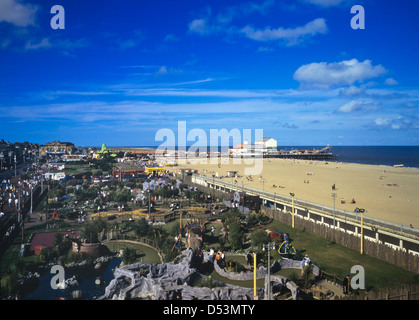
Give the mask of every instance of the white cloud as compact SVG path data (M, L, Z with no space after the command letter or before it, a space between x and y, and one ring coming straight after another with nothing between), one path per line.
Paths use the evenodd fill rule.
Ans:
M415 127L415 122L410 119L399 115L393 116L395 115L388 117L380 117L374 120L373 124L377 127L386 129L389 128L395 130L405 129L411 127Z
M398 83L395 79L391 78L387 78L385 81L385 85L386 84L391 86L399 84Z
M38 8L37 6L29 4L23 4L19 2L21 1L15 0L0 0L0 22L4 21L15 25L21 27L25 27L29 25L35 25L35 14Z
M374 123L376 124L374 125L381 126L388 126L390 122L390 120L386 118L380 118L382 117L375 119Z
M317 5L325 7L334 6L338 5L344 1L342 0L305 0L306 2Z
M378 107L375 103L367 101L365 101L353 100L345 104L338 109L339 112L348 113L356 111L371 111L377 109Z
M362 82L369 79L377 77L387 72L387 71L382 65L373 66L370 60L365 60L361 63L356 59L352 59L350 60L346 60L339 62L330 63L324 62L307 64L300 67L294 74L294 79L300 82L303 87L314 88L320 88L327 89L334 86L345 85L352 85L357 82Z
M35 50L44 48L48 48L52 46L48 38L44 38L39 42L37 43L27 42L25 46L25 49L30 50Z
M171 74L179 74L183 73L183 70L174 68L173 67L161 66L153 75L160 76Z
M362 88L354 86L350 86L348 87L342 88L339 93L341 95L350 97L357 96L361 95L365 93L365 88Z
M120 49L124 50L126 49L130 49L138 46L145 38L145 37L144 33L140 30L134 30L133 34L134 34L131 38L124 40L119 39L118 38L117 43Z
M68 39L57 39L43 38L37 42L35 41L27 41L25 46L25 50L33 50L53 48L60 48L66 50L71 50L88 46L89 45L87 40L85 39L70 40Z
M263 30L255 30L253 27L247 26L241 29L241 32L245 34L249 38L254 40L263 42L268 41L273 41L282 40L286 41L290 45L294 45L299 43L304 38L308 36L313 36L317 34L323 34L327 33L328 29L324 18L319 18L307 23L306 25L293 28L286 28L280 27L276 29L272 29L269 27Z
M297 128L299 127L294 124L290 124L287 122L288 123L284 123L282 126L283 128L290 129L299 129Z
M206 19L194 19L189 25L189 31L203 35L206 34L210 33L211 30Z
M161 66L163 67L160 67L156 74L159 75L164 75L168 73L167 67L165 66Z
M165 42L174 42L178 41L178 38L173 34L167 34L164 39Z
M275 0L267 0L261 3L255 2L244 3L237 5L228 7L214 16L210 7L206 7L205 14L189 23L188 28L190 32L197 33L201 35L206 35L221 32L236 32L237 28L231 25L232 21L237 17L247 16L254 13L265 14L267 13L269 8L275 5Z

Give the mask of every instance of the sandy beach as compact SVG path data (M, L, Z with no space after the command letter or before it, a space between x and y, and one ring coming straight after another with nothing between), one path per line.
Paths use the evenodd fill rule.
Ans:
M245 168L250 164L233 164L231 158L228 164L208 164L194 163L180 164L172 169L184 168L195 169L208 176L215 174L231 181L237 180L238 186L242 185L262 189L282 195L289 196L290 191L295 193L295 198L315 203L333 208L333 201L332 192L337 194L335 204L337 209L353 212L356 207L365 208L367 216L403 225L407 227L412 224L414 228L419 228L419 168L381 166L334 162L282 159L264 159L261 174L252 177L252 182L245 173ZM237 171L241 177L232 179L227 177L227 171ZM351 204L351 199L355 199L356 204ZM345 204L340 204L343 197ZM332 190L333 183L337 189Z

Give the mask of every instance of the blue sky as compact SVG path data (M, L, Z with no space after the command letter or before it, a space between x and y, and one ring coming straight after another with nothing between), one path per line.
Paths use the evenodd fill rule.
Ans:
M277 0L219 1L184 0L120 1L72 0L48 1L0 0L0 138L10 141L29 141L43 144L54 140L69 141L79 145L159 145L155 138L159 129L169 128L177 135L178 121L186 121L187 131L198 128L208 133L210 129L263 129L263 135L275 138L279 146L364 145L419 145L419 65L418 60L419 3L409 0L396 1L308 0L283 1ZM352 30L350 22L353 16L350 11L353 5L362 5L365 10L365 29ZM52 30L50 22L54 15L50 13L51 7L58 4L65 8L65 29Z

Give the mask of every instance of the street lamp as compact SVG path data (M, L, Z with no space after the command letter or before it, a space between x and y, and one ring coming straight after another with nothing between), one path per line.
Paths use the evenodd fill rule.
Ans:
M34 213L33 212L33 187L31 184L30 188L31 192L31 199L30 214Z
M212 185L213 189L213 195L211 201L211 205L214 201L215 197L215 176L214 174L212 175L213 179L213 187Z
M336 193L332 193L333 201L334 202L333 209L333 225L335 228L335 199L337 195Z
M277 245L273 242L269 242L268 244L264 244L263 247L263 251L267 251L268 257L268 268L267 266L268 272L268 286L267 291L268 289L267 295L267 299L270 300L271 300L271 290L270 271L270 250L271 250L275 249L275 245Z
M361 254L365 253L363 251L363 214L365 211L365 209L360 209L362 208L358 209L358 212L362 213L361 214L361 247L360 252Z
M292 228L294 228L294 198L295 194L294 193L290 193L290 194L292 198Z
M254 269L254 300L256 300L258 299L256 287L257 277L257 255L254 251L253 257Z
M262 202L264 206L266 203L265 194L264 189L264 185L265 181L266 180L262 179L263 189L263 197Z
M11 151L8 152L9 158L9 164L8 169L10 170L12 167L12 160L13 152Z
M3 162L4 154L2 151L0 154L0 159L1 163L0 172L3 171Z

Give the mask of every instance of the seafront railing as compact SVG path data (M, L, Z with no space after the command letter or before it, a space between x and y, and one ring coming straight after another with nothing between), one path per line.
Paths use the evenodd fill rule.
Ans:
M291 196L286 196L259 189L246 186L240 186L236 183L229 182L195 173L194 176L204 181L208 184L226 188L232 191L236 191L245 193L251 195L259 196L265 204L267 202L275 203L278 201L283 201L289 203L293 202ZM361 214L356 212L343 211L339 209L334 209L322 204L318 204L303 200L294 197L294 205L312 209L320 211L326 214L333 219L333 216L342 218L345 220L349 219L361 222ZM363 217L363 223L388 229L399 234L406 234L419 237L419 230L411 227L407 227L402 224L399 224L367 216L364 212Z

